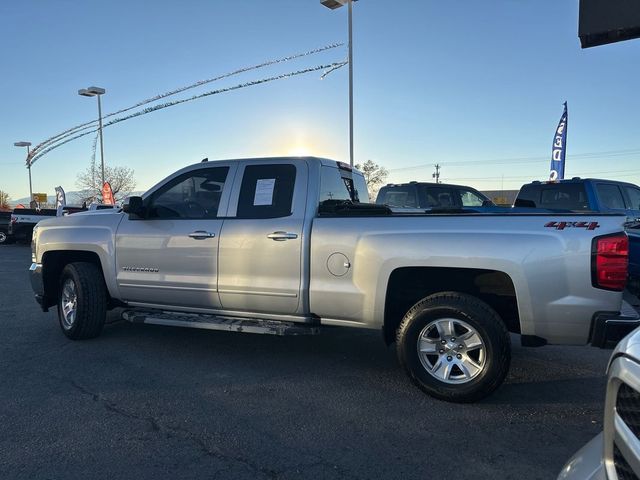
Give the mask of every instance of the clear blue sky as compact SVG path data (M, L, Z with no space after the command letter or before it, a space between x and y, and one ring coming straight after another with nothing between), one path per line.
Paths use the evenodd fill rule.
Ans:
M390 170L390 181L430 180L434 163L442 164L442 180L473 185L479 189L517 188L527 180L547 178L552 138L565 99L569 104L569 138L566 176L601 176L640 183L640 93L640 40L581 50L577 36L578 0L464 2L359 0L354 6L355 162L371 159ZM15 199L29 195L23 150L12 146L18 140L37 142L96 116L96 100L77 96L77 89L93 85L104 87L103 109L106 114L150 96L255 63L346 40L347 8L331 11L321 6L319 0L165 1L146 2L120 1L25 0L0 4L0 95L0 187ZM346 67L321 80L319 72L214 96L129 120L105 129L105 163L135 168L138 189L144 190L178 168L206 157L210 159L305 153L348 161L347 71ZM33 166L34 191L52 194L57 184L74 191L77 172L88 167L93 139L88 136L48 153ZM205 86L179 97L346 58L346 46L332 51Z

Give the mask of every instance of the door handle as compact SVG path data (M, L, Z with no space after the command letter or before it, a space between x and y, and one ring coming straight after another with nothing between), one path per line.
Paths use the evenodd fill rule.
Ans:
M292 233L281 231L277 231L267 235L267 238L269 238L275 241L283 241L291 239L297 239L298 235L294 233Z
M195 231L187 235L191 238L198 239L202 239L211 238L215 237L215 233L204 231Z

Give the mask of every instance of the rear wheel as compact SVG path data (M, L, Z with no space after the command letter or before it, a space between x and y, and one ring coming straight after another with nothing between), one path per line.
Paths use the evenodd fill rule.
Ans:
M510 362L510 341L508 331L497 313L485 303L472 296L455 292L443 292L426 297L413 306L404 317L397 332L397 349L399 360L412 381L428 394L440 399L455 402L471 402L479 400L494 391L503 381L508 371Z
M59 322L63 332L69 339L87 339L99 336L105 321L107 308L107 295L102 272L95 264L83 262L76 262L66 266L61 274L58 303L58 312Z

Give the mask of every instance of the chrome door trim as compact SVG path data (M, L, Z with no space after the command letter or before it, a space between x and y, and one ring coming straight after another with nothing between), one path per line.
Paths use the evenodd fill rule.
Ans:
M270 296L277 297L281 297L296 298L298 295L294 293L283 293L260 291L234 290L223 289L225 290L218 290L219 293L224 294L230 294L253 295Z
M215 289L204 288L190 287L166 286L154 285L138 284L124 283L119 284L124 287L142 288L151 289L171 290L186 291L199 291L216 292L219 290Z

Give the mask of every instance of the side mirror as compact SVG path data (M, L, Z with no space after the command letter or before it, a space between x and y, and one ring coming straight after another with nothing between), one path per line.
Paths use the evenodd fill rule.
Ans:
M495 206L493 202L494 201L488 200L484 200L482 204L483 207L488 207Z
M143 217L145 212L145 208L144 206L142 197L136 196L131 196L123 206L123 211L131 216L132 215L138 217Z

